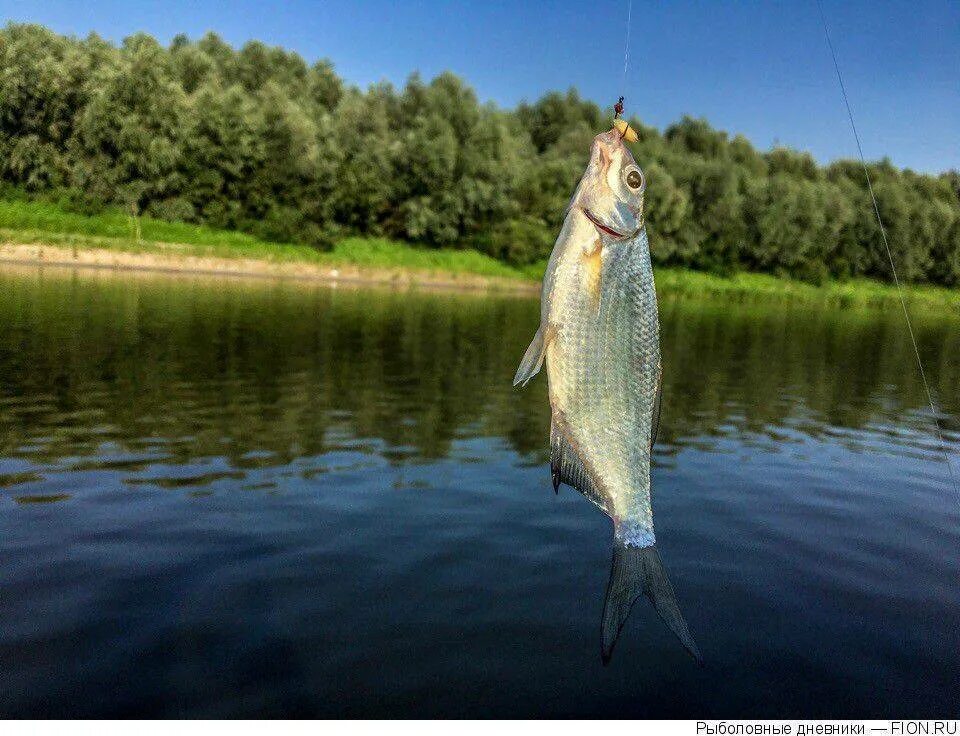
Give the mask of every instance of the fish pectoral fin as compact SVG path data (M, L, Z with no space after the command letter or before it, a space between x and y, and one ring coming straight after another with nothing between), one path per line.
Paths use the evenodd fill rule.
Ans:
M673 588L668 578L655 545L640 547L625 544L622 540L615 539L610 577L607 589L602 620L602 664L609 663L614 648L625 622L637 599L644 593L651 602L658 614L698 663L702 664L702 658L682 614Z
M555 492L561 482L566 484L577 490L606 513L610 513L606 499L568 437L568 430L564 421L555 414L551 423L551 471Z
M521 361L513 381L513 386L521 385L525 386L540 370L545 358L547 346L552 335L552 330L548 327L541 325L527 349Z

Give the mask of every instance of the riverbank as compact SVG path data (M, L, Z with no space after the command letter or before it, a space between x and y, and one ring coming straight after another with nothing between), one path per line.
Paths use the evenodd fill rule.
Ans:
M0 263L60 267L210 276L294 279L329 283L385 285L397 288L428 288L493 291L535 295L539 288L538 282L518 277L513 278L433 269L390 267L360 264L346 260L333 259L325 263L293 259L277 260L236 254L228 257L206 254L174 244L142 244L138 250L128 250L37 242L28 244L5 242L0 244Z
M0 200L0 262L135 271L311 280L332 283L383 284L401 288L417 287L496 291L536 295L545 261L518 269L472 250L424 248L380 238L345 237L328 252L303 245L264 242L247 234L146 218L134 219L116 211L90 216L66 211L52 203ZM680 269L656 268L657 290L664 295L713 295L743 301L751 299L825 301L844 306L880 306L899 301L893 285L865 280L833 282L818 286L756 273L743 273L728 277ZM912 285L903 291L910 306L960 312L960 290Z
M245 233L147 218L133 218L115 210L90 216L68 211L53 203L21 200L0 200L0 261L114 269L309 279L314 280L374 283L531 292L536 291L535 277L473 250L420 248L382 238L343 238L329 252L305 245L265 242Z

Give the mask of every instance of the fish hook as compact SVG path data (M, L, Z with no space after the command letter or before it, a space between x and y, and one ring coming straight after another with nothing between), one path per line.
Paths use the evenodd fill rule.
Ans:
M625 97L620 96L617 103L614 105L614 109L615 113L614 120L615 122L623 114L624 108L623 102ZM627 127L624 127L621 132L621 141L623 140L626 134Z

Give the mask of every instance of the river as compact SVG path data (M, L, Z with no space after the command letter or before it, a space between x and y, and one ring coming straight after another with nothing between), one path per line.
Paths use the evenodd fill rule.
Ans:
M600 617L612 550L610 522L572 488L552 492L548 454L549 415L543 375L522 391L510 387L514 370L537 325L537 300L507 296L321 287L302 283L117 274L23 267L0 271L0 714L7 716L411 716L955 717L960 705L960 506L935 436L899 305L878 309L665 295L661 304L665 399L652 475L659 548L706 664L698 668L644 600L637 603L609 666L600 664ZM960 446L960 318L924 313L915 315L917 337L955 463Z

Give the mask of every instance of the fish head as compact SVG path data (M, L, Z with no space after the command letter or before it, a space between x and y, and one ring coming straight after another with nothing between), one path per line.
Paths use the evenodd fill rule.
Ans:
M597 228L603 241L632 239L644 225L643 211L646 182L645 176L625 144L622 134L615 128L594 137L590 161L571 203L571 207L579 207Z

